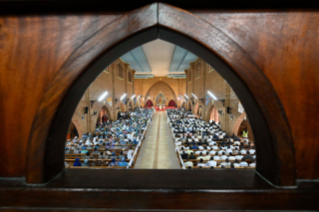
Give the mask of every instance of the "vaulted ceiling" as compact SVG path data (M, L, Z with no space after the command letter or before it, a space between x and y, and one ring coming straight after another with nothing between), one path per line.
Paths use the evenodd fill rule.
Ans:
M195 61L197 58L197 56L186 50L180 47L168 42L158 39L151 42L147 43L132 50L125 54L121 58L124 62L129 63L131 68L136 71L135 78L151 78L155 76L165 76L175 78L185 78L184 70L189 67L189 63Z

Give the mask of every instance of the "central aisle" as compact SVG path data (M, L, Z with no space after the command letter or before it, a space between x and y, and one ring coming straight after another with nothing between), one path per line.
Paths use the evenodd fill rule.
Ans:
M175 146L173 142L172 135L167 122L167 115L165 111L163 112L156 111L154 113L152 122L149 127L144 140L134 168L137 169L180 169L180 165L175 150Z

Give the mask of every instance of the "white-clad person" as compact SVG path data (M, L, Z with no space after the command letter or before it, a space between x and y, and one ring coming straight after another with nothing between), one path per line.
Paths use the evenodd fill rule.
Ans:
M133 158L134 150L132 148L131 146L127 153L127 159L132 159Z
M211 166L216 167L217 166L217 162L213 160L215 159L212 157L211 157L209 161L204 165L207 167L213 167Z
M244 156L240 154L242 153L237 153L239 154L235 156L235 160L236 159L240 161L243 157Z
M239 167L248 167L248 163L246 162L244 158L242 158L242 159L239 165L241 166Z

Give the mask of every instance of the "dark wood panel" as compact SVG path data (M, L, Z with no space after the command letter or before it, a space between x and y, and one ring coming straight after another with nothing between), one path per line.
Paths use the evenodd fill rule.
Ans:
M273 87L259 66L257 66L253 59L246 54L236 43L220 30L199 18L177 8L162 4L159 5L159 24L165 28L160 30L160 38L177 44L191 51L211 65L227 81L241 101L249 119L253 127L253 132L256 146L257 160L258 165L256 170L276 185L295 185L295 179L294 147L289 125L280 101ZM179 33L184 35L184 37L178 36ZM276 163L276 167L271 165ZM166 30L167 28L172 31Z
M76 2L69 0L0 0L0 10L1 14L8 13L12 14L49 13L56 12L54 13L87 12L123 11L130 11L144 6L155 2L151 0L136 0L133 2L129 0L111 1L113 2L96 0L77 0ZM319 3L317 1L309 0L264 0L260 1L252 0L245 0L241 1L233 0L216 1L206 0L198 0L195 2L192 0L163 0L159 2L167 3L184 9L200 9L204 10L209 9L236 9L234 10L243 9L294 9L307 8L311 9L319 7Z
M319 62L318 58L319 52L319 30L319 13L314 11L312 12L295 12L281 13L277 12L267 13L234 13L228 12L222 13L208 12L204 13L200 12L196 14L207 21L213 24L224 32L243 48L254 60L259 65L275 89L281 101L290 125L295 148L296 168L297 178L304 179L319 179L319 149L318 134L319 122L313 115L318 114L319 90ZM278 117L282 114L277 114Z
M38 183L49 180L64 169L64 152L65 140L69 123L78 103L85 91L98 75L109 65L115 60L130 50L157 38L157 29L153 27L157 24L157 4L152 4L122 16L113 22L99 30L94 29L88 30L93 34L90 38L85 40L81 39L81 48L76 49L59 69L52 80L41 101L37 110L32 127L28 148L27 165L27 182Z
M319 204L317 200L319 196L319 190L313 190L315 185L296 189L276 189L264 182L254 171L236 170L134 170L102 170L98 172L94 170L68 170L58 178L44 185L28 185L24 183L24 179L8 180L0 179L0 208L7 207L33 208L57 209L97 209L101 210L112 209L139 209L150 210L155 209L178 210L279 210L285 209L290 210L314 210L319 208Z
M45 91L48 87L52 78L70 55L85 40L91 36L93 32L98 30L118 17L117 15L98 15L42 16L15 17L11 16L5 17L0 17L0 118L2 122L0 126L1 141L0 156L0 176L10 177L11 176L24 176L26 168L26 160L28 140L30 136L31 127L37 109Z

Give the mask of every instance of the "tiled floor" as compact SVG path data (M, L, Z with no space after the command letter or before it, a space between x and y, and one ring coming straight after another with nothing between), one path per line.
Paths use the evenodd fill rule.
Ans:
M171 132L168 125L167 120L167 115L165 111L163 112L156 112L154 113L152 122L149 127L148 131L144 140L134 168L137 169L180 169L180 165L176 154Z

